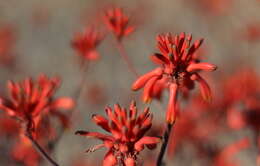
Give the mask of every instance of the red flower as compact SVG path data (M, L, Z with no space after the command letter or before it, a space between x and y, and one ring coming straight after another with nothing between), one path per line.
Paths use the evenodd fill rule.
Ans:
M109 118L109 120L104 117L100 115L93 115L92 118L95 123L108 132L113 135L107 135L96 132L78 131L75 133L80 135L90 137L94 137L103 141L103 144L97 145L93 148L87 150L87 152L95 151L95 150L100 148L105 147L109 149L105 157L103 162L103 166L113 166L117 164L122 164L128 166L135 166L137 158L138 153L143 150L145 145L149 148L154 148L157 143L160 142L160 138L154 137L144 136L147 131L151 128L152 124L152 115L149 111L149 108L146 108L139 116L137 115L138 111L134 102L133 101L128 112L125 108L121 108L117 103L114 107L114 111L109 107L106 108L106 113Z
M87 60L97 60L99 57L99 55L97 51L96 50L97 47L103 39L104 37L104 35L100 33L93 28L86 28L83 32L79 33L76 34L72 42L72 46L79 54L81 56Z
M140 77L133 83L132 88L133 90L137 90L144 87L143 100L146 102L150 101L152 97L156 96L154 93L155 90L160 93L160 90L158 90L158 86L162 87L160 88L168 87L170 92L170 97L168 106L167 117L167 123L173 123L176 118L176 101L177 97L178 89L185 91L193 89L194 85L194 80L198 82L200 86L200 90L202 95L205 100L211 100L211 92L207 82L197 73L202 70L209 71L214 71L216 68L216 66L212 64L201 62L199 62L195 53L203 42L203 39L197 40L191 45L192 35L185 35L185 33L180 33L182 34L174 36L170 34L166 34L158 35L157 39L158 43L157 45L161 53L157 53L151 56L152 61L160 65L161 66L144 75ZM162 82L166 85L162 86Z
M49 113L53 115L57 115L63 122L65 118L59 114L57 110L60 109L71 109L74 104L73 100L67 97L61 97L57 99L53 98L54 94L60 83L60 80L57 78L48 78L44 75L40 75L37 81L35 81L30 78L26 79L22 82L18 83L12 82L14 81L9 81L7 85L9 90L10 95L10 99L0 98L0 109L6 112L9 116L17 118L21 122L25 123L27 131L33 132L37 127L43 113Z
M129 35L131 33L135 30L135 27L133 26L129 26L129 17L124 14L121 8L112 8L114 9L109 9L105 12L104 17L104 21L107 26L108 29L113 32L116 37L119 41L125 36Z

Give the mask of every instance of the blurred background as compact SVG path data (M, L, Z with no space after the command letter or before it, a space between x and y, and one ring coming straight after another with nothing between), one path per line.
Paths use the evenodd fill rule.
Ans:
M85 150L98 143L98 140L81 137L74 134L76 130L101 131L91 120L91 114L105 115L104 109L107 105L112 106L116 103L120 103L124 107L128 107L131 100L135 99L140 110L147 106L140 99L141 91L132 92L130 87L136 77L130 72L114 44L114 34L108 33L97 48L101 58L89 63L87 71L82 71L80 67L81 60L71 45L75 33L80 32L86 27L94 24L106 29L99 17L107 6L122 7L123 11L130 16L130 24L136 26L136 31L123 39L123 45L130 59L138 73L143 74L149 71L155 67L149 56L153 53L158 52L156 45L156 35L169 32L176 34L182 32L191 33L194 39L204 38L204 42L199 51L203 60L218 65L218 71L203 74L213 91L213 99L212 103L197 102L199 94L198 88L194 89L189 99L181 104L183 109L178 120L171 139L177 141L169 144L169 151L166 156L167 165L185 166L189 165L196 166L232 166L227 164L217 162L221 155L227 156L228 160L235 161L238 166L256 166L258 151L258 129L259 105L254 109L248 109L244 98L238 98L239 102L225 103L227 97L238 94L232 91L249 92L249 97L259 102L260 92L259 70L260 60L260 0L131 0L110 1L94 0L28 0L24 1L12 0L0 0L0 61L1 65L0 76L0 96L7 96L8 91L6 85L7 80L19 81L29 77L37 78L39 74L44 73L49 76L59 76L63 81L55 96L67 96L74 97L82 78L85 78L84 86L77 101L77 106L72 115L71 125L64 133L50 154L63 166L78 166L101 165L106 149L99 150L94 153L85 153ZM29 156L29 160L35 160L35 162L25 162L26 156L14 157L13 152L17 139L13 134L7 134L9 124L2 121L0 132L0 166L26 166L49 165L45 161ZM152 134L163 132L165 113L160 110L155 101L149 104L154 115ZM227 146L247 137L250 145L233 155L227 155L234 151L222 153ZM152 166L151 157L156 158L160 148L160 144L154 151L145 150L139 158L145 166ZM241 116L246 119L249 111L256 119L253 124L241 120ZM160 102L162 106L166 108L169 94L165 93ZM242 115L233 121L232 116L237 117L237 113L227 111L235 107ZM1 119L6 119L5 114L0 112ZM30 154L22 150L16 153Z

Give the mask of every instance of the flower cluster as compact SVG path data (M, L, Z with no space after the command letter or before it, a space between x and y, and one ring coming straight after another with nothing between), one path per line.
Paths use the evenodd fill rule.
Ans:
M85 28L83 32L79 33L76 34L72 42L72 46L79 54L81 56L85 59L90 60L97 60L99 57L99 55L97 51L96 50L97 47L103 39L104 37L105 36L93 28L91 27L87 27L89 28Z
M103 143L92 148L87 150L87 152L94 151L99 148L104 147L108 148L108 152L105 156L103 163L104 166L113 166L122 164L128 166L135 166L137 161L137 156L139 152L143 150L145 146L152 149L160 142L160 138L154 137L145 136L145 133L151 128L152 124L152 115L147 107L142 113L138 115L138 110L136 106L135 102L132 102L129 109L121 108L119 104L115 104L114 111L109 107L106 108L106 113L109 119L107 119L100 115L93 115L92 120L99 126L106 131L113 135L106 135L98 132L78 131L75 133L87 137L93 137L99 139L103 141Z
M133 26L129 26L129 17L123 13L122 9L120 8L111 8L106 11L103 18L105 23L110 31L112 31L116 37L119 42L122 38L122 37L126 36L133 32L135 29L135 27Z
M176 103L178 90L186 91L190 90L194 88L194 83L196 80L199 84L201 93L204 99L208 101L211 100L211 92L209 87L207 83L198 73L200 71L212 71L216 70L216 66L208 63L200 62L195 55L195 53L199 48L204 40L202 39L197 40L191 45L192 35L185 35L185 33L180 33L182 34L174 36L171 34L166 34L158 35L157 40L157 46L161 53L156 53L151 57L153 62L161 66L144 75L140 77L133 83L132 88L134 90L138 90L144 88L143 96L143 100L146 102L150 101L154 96L158 96L164 88L169 88L170 94L167 115L166 119L168 123L174 123L176 116Z
M59 117L62 122L64 122L64 117L57 111L60 109L70 109L73 107L74 103L72 99L67 97L61 97L54 100L54 95L56 90L60 84L60 80L57 77L49 78L44 75L40 75L37 81L33 80L30 78L26 79L22 82L18 83L12 81L8 81L7 87L9 88L10 99L1 97L0 100L0 109L6 112L8 115L17 119L21 122L26 125L26 130L29 132L34 132L37 127L39 122L42 118L42 116L48 113Z

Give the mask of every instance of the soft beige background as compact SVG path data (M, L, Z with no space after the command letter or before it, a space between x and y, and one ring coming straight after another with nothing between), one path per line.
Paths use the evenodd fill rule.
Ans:
M260 59L259 54L260 50L259 43L250 44L237 38L242 29L249 23L260 21L260 3L256 0L233 0L233 3L224 14L217 16L212 15L204 9L200 8L195 0L145 0L119 1L109 1L123 7L129 11L129 13L134 12L133 18L135 18L138 23L137 31L123 41L129 55L139 73L143 73L153 68L153 64L149 60L148 56L156 50L156 43L155 38L156 34L163 32L180 32L184 31L193 34L195 39L201 37L205 38L204 46L208 49L208 61L213 62L218 65L219 69L213 75L217 76L223 72L232 70L242 64L250 64L259 70ZM14 72L2 67L0 71L1 92L4 92L5 84L6 80L11 79L19 80L27 76L35 76L42 72L52 75L59 75L63 80L63 84L57 95L66 95L71 96L75 90L82 76L75 56L75 52L70 48L70 42L75 32L79 31L84 27L82 22L89 23L93 20L98 8L110 2L98 0L0 0L0 23L9 23L14 26L17 32L17 43L14 51L17 55L17 70ZM111 105L117 102L122 103L123 106L127 106L132 97L139 99L137 95L141 92L134 93L130 91L131 84L134 80L133 75L129 72L112 43L113 39L110 34L98 49L101 55L101 59L97 62L92 63L87 73L87 77L86 86L97 83L104 88L107 98L107 102L97 105L92 105L87 101L86 97L82 96L76 112L73 128L67 132L59 143L54 154L58 162L62 165L68 165L72 158L82 157L86 157L93 161L96 157L100 162L102 159L103 150L96 153L86 155L84 152L90 145L98 142L94 140L89 140L74 135L75 130L80 129L84 129L93 130L98 128L90 123L90 114L98 112L103 113L103 109L107 104ZM239 157L246 166L254 165L254 151L249 150ZM239 134L232 132L229 136L219 138L227 143ZM154 105L152 110L156 115L156 120L163 119L164 114L157 111ZM33 15L43 15L43 20L38 24ZM177 158L173 161L179 165L186 165ZM141 109L144 105L139 102L138 104ZM244 131L244 133L250 134L250 131ZM196 165L195 159L191 164Z

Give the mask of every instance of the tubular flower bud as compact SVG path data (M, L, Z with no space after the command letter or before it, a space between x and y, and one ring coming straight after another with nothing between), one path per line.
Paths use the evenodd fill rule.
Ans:
M204 100L205 100L209 102L212 100L212 97L210 88L206 81L198 74L193 74L191 77L192 80L198 81L200 89L201 94Z
M175 84L171 84L169 88L170 90L170 95L168 105L167 111L166 118L167 123L172 124L175 122L176 118L176 110L177 94L178 86Z
M156 69L140 77L134 82L132 86L132 90L137 91L135 90L139 90L139 89L144 87L147 82L150 79L155 76L159 76L163 74L163 70L160 68L156 68Z

